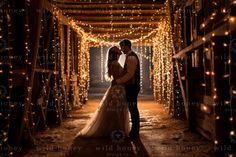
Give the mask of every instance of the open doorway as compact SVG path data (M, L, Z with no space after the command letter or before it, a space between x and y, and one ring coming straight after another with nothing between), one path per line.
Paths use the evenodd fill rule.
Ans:
M108 46L102 46L100 47L91 47L90 50L90 81L89 96L96 96L101 97L109 86L110 85L110 81L106 79L106 66L107 52L109 48ZM140 62L140 72L141 78L140 82L141 86L140 95L142 96L149 95L147 96L153 95L152 74L151 70L152 68L152 47L146 46L133 46L132 48L137 54L139 58ZM124 54L120 56L119 62L123 68L126 56Z

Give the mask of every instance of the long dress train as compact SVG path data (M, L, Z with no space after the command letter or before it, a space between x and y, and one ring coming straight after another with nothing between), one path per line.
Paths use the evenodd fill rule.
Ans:
M95 112L95 113L87 123L85 127L77 134L77 137L107 137L111 136L113 132L118 131L122 132L126 136L128 136L129 128L129 119L128 108L126 99L125 94L125 90L123 86L121 85L115 85L109 87L106 92L102 99L98 108ZM113 77L115 78L119 76L122 72L122 68L118 62L116 62L112 64L113 68Z

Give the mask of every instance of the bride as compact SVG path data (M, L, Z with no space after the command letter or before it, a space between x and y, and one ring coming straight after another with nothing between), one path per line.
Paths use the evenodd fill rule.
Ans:
M129 125L129 119L128 108L126 99L125 94L125 90L123 86L121 85L116 85L112 86L112 84L107 90L101 101L99 106L95 113L87 123L85 127L75 136L78 137L107 137L111 136L112 133L116 131L122 131L126 137L127 135L128 137ZM122 76L123 70L123 69L119 63L118 60L121 54L122 54L119 48L115 46L114 46L109 49L108 54L107 64L108 72L108 76L112 79L116 79Z

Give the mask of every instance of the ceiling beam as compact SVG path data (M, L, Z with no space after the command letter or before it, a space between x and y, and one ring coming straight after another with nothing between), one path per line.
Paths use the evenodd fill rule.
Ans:
M104 38L105 41L115 41L113 40L119 41L125 38L132 39L138 39L142 37L142 35L140 34L132 34L128 35L118 36L119 37L115 36L114 37L112 36L107 37L109 38ZM97 35L95 34L94 34L95 36Z
M100 17L102 18L111 17L112 14L114 18L115 17L122 17L122 14L124 18L130 18L134 17L132 18L138 17L136 18L143 17L150 17L148 18L155 17L163 17L168 15L165 13L148 14L146 14L142 13L141 15L138 13L132 13L134 14L129 13L125 13L111 14L102 14L94 13L90 14L86 13L85 14L81 13L78 13L74 12L74 13L64 12L64 14L66 13L66 16L77 16L84 17L82 16L91 17Z
M94 14L99 16L100 15L112 15L117 14L119 15L124 14L128 14L132 15L132 14L136 16L139 15L141 16L143 14L147 14L151 16L153 15L164 14L164 12L160 12L157 10L144 10L134 9L130 10L132 9L124 10L103 10L99 9L95 10L83 10L67 9L61 9L63 12L67 14L70 13L82 14L87 15Z
M135 28L137 29L138 28L142 29L151 28L149 29L153 28L153 29L158 27L158 25L156 24L152 24L148 23L150 24L144 24L132 25L132 28L131 27L131 25L130 24L124 25L125 24L121 25L112 25L114 26L108 25L102 25L104 26L93 24L95 25L92 25L93 29L111 29L111 28L115 30L122 29L123 29L127 30ZM87 29L91 29L91 28L91 25L81 25L82 28L86 30Z
M62 9L77 9L84 10L84 9L88 10L101 9L105 10L110 9L120 9L124 10L129 9L150 9L148 10L160 9L164 7L166 5L162 4L124 4L103 4L99 3L95 4L77 4L68 4L64 3L66 4L56 4L56 6Z
M95 30L97 29L93 30L95 29L91 30L93 31L85 30L86 32L90 32L94 34L110 34L115 33L115 34L127 32L131 32L133 30L122 29L124 30L117 31L109 29L105 30ZM136 32L140 33L143 32L144 33L148 33L152 31L154 29L150 30L137 30L133 33L138 33Z
M126 22L122 21L112 21L114 22L106 21L108 22L104 21L83 21L82 24L94 25L98 25L96 26L101 25L134 25L149 24L157 24L160 22L158 21L124 21ZM80 23L77 24L80 25Z
M111 16L113 17L109 16L78 16L80 15L74 17L74 18L79 21L134 21L132 20L137 21L145 21L143 20L148 21L146 20L151 21L159 21L162 16L156 16L152 17L148 16L122 16L124 17L120 16Z
M94 33L96 34L97 33L103 34L110 33L110 34L115 33L132 32L133 32L135 31L131 28L126 28L128 27L124 28L125 27L121 28L113 28L109 27L105 28L101 27L95 27L91 28L87 27L83 27L83 28L85 32ZM137 28L136 26L135 32L150 32L158 27L157 25L154 27L143 27Z
M122 37L132 36L136 36L134 37L141 36L139 37L147 35L151 32L146 32L144 33L138 33L126 34L122 33L124 34L119 33L113 34L108 35L108 32L107 34L109 38L112 38L116 36L119 37L124 38ZM102 35L106 36L106 34L94 33L91 34L96 35Z
M124 1L118 0L49 0L51 3L56 4L70 4L74 5L83 4L124 4L122 5L129 4L135 4L139 3L152 4L164 4L166 0L147 0L143 1L137 0L122 0Z

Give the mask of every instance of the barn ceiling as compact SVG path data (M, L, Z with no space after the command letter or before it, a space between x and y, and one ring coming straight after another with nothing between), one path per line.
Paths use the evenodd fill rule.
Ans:
M77 24L85 30L85 32L90 33L103 39L109 41L118 41L124 38L137 39L148 35L154 29L158 27L158 23L166 14L164 7L165 7L165 0L145 0L141 1L135 0L125 0L121 1L115 0L58 0L52 0L51 2L63 11L64 15L71 17L77 21Z

